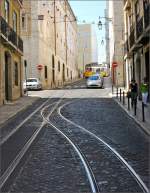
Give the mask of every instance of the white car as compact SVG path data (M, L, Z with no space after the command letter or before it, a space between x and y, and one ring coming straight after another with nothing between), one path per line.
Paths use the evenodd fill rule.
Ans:
M99 76L101 75L96 74L94 75L93 75L88 78L86 83L87 87L87 88L92 87L97 87L102 88L103 86L103 79Z
M42 85L39 79L37 78L28 78L25 83L26 83L26 86L27 90L41 90L42 89Z

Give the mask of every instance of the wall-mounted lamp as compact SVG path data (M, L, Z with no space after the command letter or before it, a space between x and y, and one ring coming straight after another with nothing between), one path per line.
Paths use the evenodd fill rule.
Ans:
M102 30L102 23L99 19L98 26L99 30Z

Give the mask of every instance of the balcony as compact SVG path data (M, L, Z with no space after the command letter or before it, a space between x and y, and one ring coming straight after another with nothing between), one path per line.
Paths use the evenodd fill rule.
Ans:
M23 42L22 40L17 34L8 24L3 17L0 16L0 31L5 38L6 38L8 42L12 43L13 45L14 46L22 52L23 52Z
M130 49L131 49L135 42L135 30L133 28L132 30L129 37L130 43Z
M138 22L137 20L136 27L136 37L137 39L142 35L143 31L143 18L142 16Z

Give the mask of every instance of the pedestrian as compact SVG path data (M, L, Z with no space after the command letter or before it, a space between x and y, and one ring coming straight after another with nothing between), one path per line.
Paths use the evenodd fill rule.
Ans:
M141 83L140 90L142 94L142 101L145 106L147 106L148 90L148 84L146 76L143 81L143 83Z
M132 79L130 84L129 87L131 91L131 105L133 108L134 103L136 106L137 101L138 91L138 86L135 80L133 79Z

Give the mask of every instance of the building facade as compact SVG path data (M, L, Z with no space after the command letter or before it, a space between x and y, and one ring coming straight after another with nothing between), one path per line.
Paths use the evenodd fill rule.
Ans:
M27 66L24 70L27 70L27 78L36 77L40 79L42 83L43 88L48 89L62 84L66 81L74 79L78 76L77 63L76 57L77 41L77 28L76 19L72 10L67 0L63 1L57 0L50 1L44 0L38 0L36 1L33 0L29 1L24 1L23 5L22 18L22 35L24 42L24 58L27 62ZM40 71L38 69L38 65L42 66Z
M0 5L0 104L3 104L8 101L12 101L18 99L22 94L22 64L23 46L23 42L21 38L20 37L20 13L22 6L22 0L18 0L14 1L10 0L1 0Z
M86 64L93 63L98 63L98 49L96 33L93 24L82 24L78 25L78 67L81 73L82 71L83 73Z
M136 79L137 82L139 86L143 80L144 77L146 77L148 82L149 82L149 94L150 92L150 1L148 0L124 0L124 12L125 34L125 53L124 57L126 70L126 86L128 87L129 83L132 79Z
M106 55L106 62L109 67L110 67L110 55L109 40L109 18L108 20L109 16L108 8L109 6L109 1L106 1L106 5L107 9L105 9L105 37L106 45L105 49Z
M123 58L124 54L123 50L124 48L123 43L124 37L124 33L123 6L123 1L113 0L109 0L106 5L108 7L106 7L108 11L108 18L105 19L108 20L109 24L109 39L108 37L109 43L109 50L110 64L112 75L112 81L114 85L119 86L123 86L124 84L124 62ZM108 29L107 32L108 34ZM108 40L107 43L108 45Z

